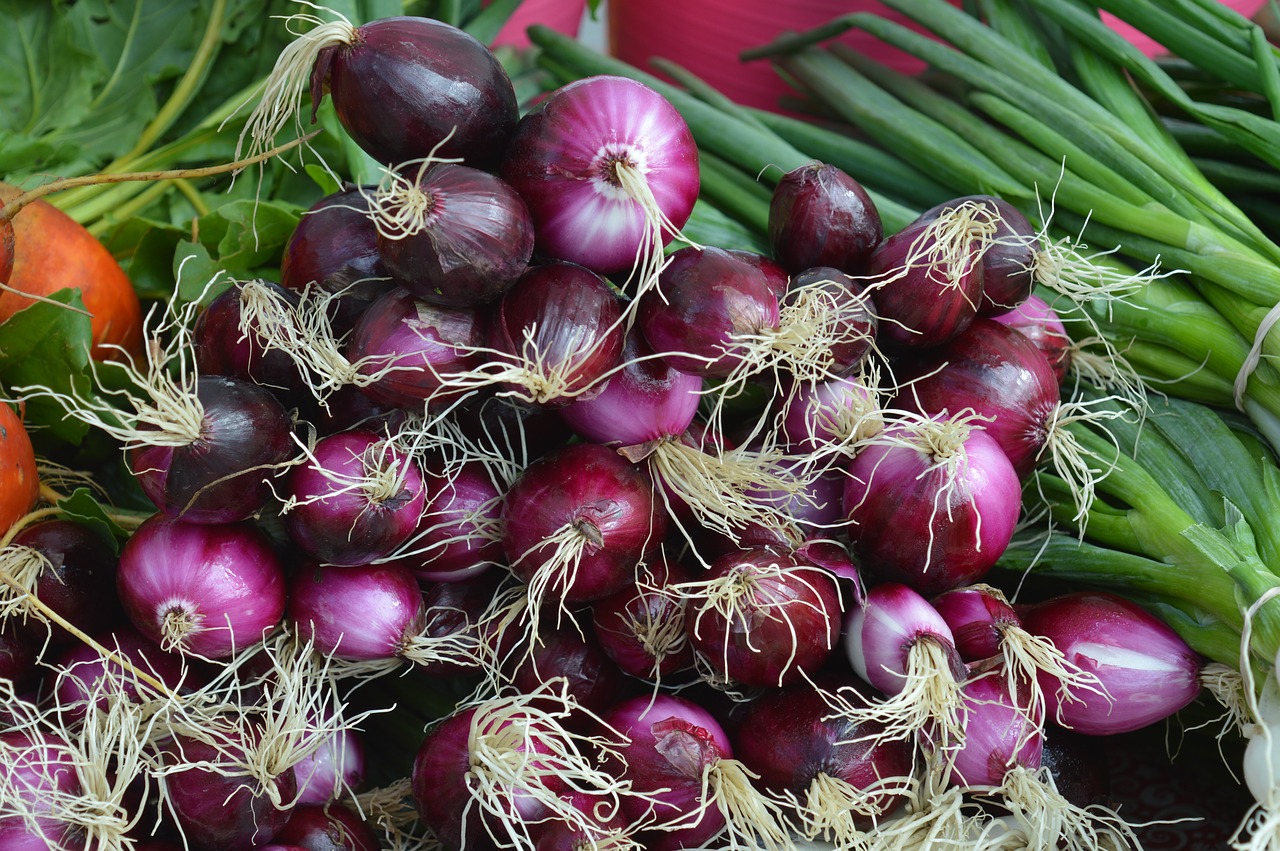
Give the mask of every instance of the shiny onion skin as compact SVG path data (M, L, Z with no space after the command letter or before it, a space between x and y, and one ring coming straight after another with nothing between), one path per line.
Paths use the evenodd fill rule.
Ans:
M423 638L434 641L447 639L473 645L475 659L504 658L510 651L511 642L496 634L486 620L489 607L500 592L506 572L490 571L466 580L434 583L422 591L425 624L419 633ZM442 659L427 661L417 659L417 670L430 677L459 677L475 673L476 666L463 661ZM488 645L489 650L482 649L482 645Z
M367 357L373 360L360 370L367 376L377 375L389 366L396 368L361 389L380 404L420 412L425 401L438 408L456 399L461 392L444 386L449 377L476 368L481 360L474 352L483 342L483 326L479 315L470 309L439 307L416 298L406 290L398 287L381 297L366 310L352 332L348 346L348 357L353 363Z
M430 465L424 471L425 509L415 531L399 549L408 553L390 563L410 569L421 582L458 582L467 580L505 562L502 544L494 532L498 525L502 496L484 464L478 461L467 461L448 472L439 465Z
M110 696L120 695L137 704L142 704L151 694L139 695L137 678L125 672L114 662L109 661L94 648L81 641L63 650L54 660L52 676L48 678L47 685L51 686L55 703L65 719L76 720L84 717L92 700L97 708L106 710ZM93 637L99 644L126 659L138 669L154 676L176 692L184 687L189 690L200 678L191 671L180 656L166 652L131 626L121 625L110 632L97 634ZM111 684L103 686L109 678Z
M330 316L336 334L348 332L363 312L376 299L394 286L379 254L376 229L369 216L369 203L360 188L350 188L324 197L303 214L286 247L281 262L281 286L299 292L309 286L315 286L327 294L338 295Z
M836 648L842 620L841 600L833 576L797 558L761 548L729 553L715 560L686 591L685 629L689 642L715 674L750 687L779 687L815 674ZM728 604L731 614L721 608Z
M241 295L243 284L237 282L213 299L197 318L192 337L198 371L201 376L221 375L264 386L280 399L291 402L303 385L298 367L291 357L280 349L266 349L256 333L241 333ZM260 280L262 285L275 292L283 303L297 305L297 296L274 283Z
M977 581L986 575L1009 545L1021 510L1021 492L1018 477L1000 445L982 429L976 428L948 448L944 459L930 442L875 443L864 448L849 465L843 498L850 539L868 572L884 580L904 583L927 597Z
M1060 385L1064 380L1071 364L1072 342L1060 318L1050 305L1037 296L1032 295L1007 313L993 314L990 318L1022 333L1039 349L1051 366Z
M704 377L727 377L742 361L743 353L734 349L734 335L757 334L778 328L780 304L776 292L758 266L724 250L712 247L700 249L690 247L676 251L661 274L658 289L649 291L641 297L637 310L637 324L650 347L676 369Z
M964 661L970 663L1000 656L1005 626L1021 626L1021 621L1013 607L1000 596L993 594L988 586L976 585L947 591L932 600L932 604L951 629L957 650Z
M473 307L492 301L508 290L524 271L532 254L534 241L533 225L524 202L508 184L485 171L445 162L419 173L407 193L428 208L411 224L378 234L379 257L395 282L425 301L448 307ZM399 197L382 202L391 208L405 205L409 199Z
M651 225L642 206L621 185L614 171L618 165L633 167L648 187L657 206L670 224L679 229L688 220L699 191L698 154L692 135L677 111L658 93L641 83L620 77L599 76L573 82L554 92L521 119L508 148L500 173L524 197L534 221L539 254L579 264L603 275L630 269L647 246ZM675 234L665 226L662 232L664 245Z
M489 345L499 353L492 357L528 374L530 383L507 381L506 386L535 404L547 406L563 405L578 397L592 395L602 377L619 363L624 345L622 305L602 277L583 267L568 263L551 263L529 269L493 307L489 320Z
M1031 294L1035 279L1034 267L1038 241L1035 229L1021 212L1011 204L997 197L988 195L973 195L957 198L934 207L921 214L919 220L927 221L935 218L946 209L959 203L972 202L980 204L992 211L995 230L991 243L983 254L983 298L978 310L979 315L993 315L1008 311L1020 304Z
M339 807L335 799L348 789L360 792L365 774L365 750L362 734L351 728L346 728L326 738L310 756L305 757L293 766L298 786L298 804ZM300 811L300 807L295 810L295 815Z
M507 493L503 507L503 545L513 573L527 584L543 571L554 570L557 574L548 578L545 585L566 603L588 602L608 596L634 581L636 564L663 541L667 526L666 515L656 503L651 479L641 470L608 448L592 444L574 444L552 452L530 465ZM575 543L559 548L552 536L559 532L572 533ZM566 564L561 550L580 545L580 557Z
M190 655L216 659L229 658L235 650L253 645L280 622L285 608L285 574L267 537L254 526L246 523L215 525L185 523L155 515L144 522L122 548L117 576L117 590L129 619L145 637L165 648L173 646Z
M1069 690L1070 699L1058 697L1058 679L1042 672L1040 684L1048 701L1048 715L1075 732L1090 735L1107 735L1133 731L1167 718L1191 703L1201 691L1199 675L1201 660L1171 628L1138 605L1112 594L1099 592L1075 592L1038 603L1021 612L1024 626L1031 633L1049 638L1079 669L1095 674L1110 697L1085 690Z
M278 466L292 458L297 450L291 438L293 426L283 406L266 389L241 380L219 376L202 376L196 382L196 395L203 409L200 438L185 446L139 446L129 452L129 465L143 491L167 517L194 523L220 524L244 520L259 512L272 493L268 481L276 474Z
M312 450L312 460L293 468L285 485L290 498L298 501L284 513L284 526L291 540L312 558L329 565L363 565L389 554L412 534L424 512L424 482L417 462L374 432L356 429L322 438ZM376 487L351 487L348 483L377 477Z
M795 305L802 293L809 295L821 293L820 304L824 312L834 313L839 321L823 322L824 332L835 335L835 341L827 348L832 362L824 371L827 377L844 377L851 373L868 355L874 347L879 325L871 295L854 279L836 268L827 266L807 267L792 276L789 290L781 303L784 309ZM783 322L788 322L784 311Z
M971 678L962 685L966 736L953 754L955 773L951 781L959 786L1000 787L1009 769L1022 768L1034 771L1041 766L1043 748L1042 719L1036 717L1024 694L1010 694L1008 679L999 670Z
M668 587L692 578L689 570L678 563L662 558L644 567L638 581L595 603L591 606L596 639L603 650L624 673L643 680L668 680L677 673L694 668L694 656L684 632L684 606L667 591Z
M1061 400L1057 378L1046 359L1030 339L1011 328L987 318L980 318L948 345L913 361L907 372L918 377L898 399L896 404L928 415L971 408L980 416L994 418L983 426L986 433L997 440L1021 479L1031 471L1049 435L1049 425Z
M42 555L47 563L36 583L34 594L44 604L84 632L94 633L115 625L124 619L115 594L115 579L117 561L108 542L87 525L68 519L50 519L24 527L12 538L11 545L29 547ZM54 646L79 642L59 625L51 623L48 636Z
M848 274L860 276L872 252L884 237L883 226L874 202L858 182L835 166L815 162L795 169L783 176L773 191L769 215L769 237L773 255L783 267L794 273L808 268L822 266L833 267Z
M373 828L344 802L326 802L322 805L304 803L293 808L285 825L274 837L274 842L311 851L378 851L381 847Z
M518 117L518 106L510 78L494 55L475 38L446 23L421 17L391 17L356 27L354 43L327 47L318 56L311 76L312 120L327 89L343 127L370 156L387 165L433 155L438 158L462 158L467 165L490 170L496 167Z
M412 574L405 569L384 565L366 565L351 567L322 567L304 564L292 577L289 587L288 617L298 634L314 643L317 651L343 660L358 661L394 659L402 653L406 641L419 633L425 622L422 594Z

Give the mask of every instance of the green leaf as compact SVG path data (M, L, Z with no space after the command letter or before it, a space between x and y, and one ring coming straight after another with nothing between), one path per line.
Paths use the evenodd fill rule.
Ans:
M293 206L278 202L263 202L256 204L248 199L225 204L211 214L200 219L199 240L207 248L216 248L218 266L234 274L240 274L268 265L277 265L283 250L299 221L300 211Z
M17 388L40 384L59 393L87 396L90 391L89 353L91 344L90 318L83 311L79 290L63 289L49 297L54 303L37 303L17 313L0 326L0 383L10 395ZM44 430L59 439L78 444L88 430L87 425L65 415L65 409L52 399L42 397L28 400L26 422L36 441Z
M305 171L326 195L334 194L342 190L341 183L328 171L319 165L313 164L309 164L305 166Z
M101 76L98 62L92 51L80 39L80 34L56 9L55 4L25 0L0 0L0 19L5 21L6 36L0 40L0 128L32 138L74 121L74 116L85 112L92 100L94 86Z
M230 284L223 270L211 257L202 244L180 240L173 256L173 277L176 281L175 296L181 302L202 301L206 304Z
M89 488L78 488L71 494L57 503L57 507L71 519L78 521L94 529L112 549L112 555L118 555L121 544L130 535L111 518L107 510L99 503Z

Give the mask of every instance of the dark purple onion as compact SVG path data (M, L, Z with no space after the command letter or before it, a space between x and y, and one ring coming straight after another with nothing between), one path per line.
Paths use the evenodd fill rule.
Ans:
M249 518L260 510L272 493L268 483L279 466L296 454L290 418L280 403L266 389L244 381L220 376L204 376L197 379L196 394L203 411L199 438L184 446L142 445L129 452L129 465L144 492L166 516L194 523L227 523Z
M664 356L669 364L679 370L706 377L725 377L742 363L743 352L733 344L736 336L766 333L778 327L780 305L776 293L759 267L723 250L712 247L701 249L689 247L675 251L661 275L658 288L642 295L637 312L637 324L650 347Z
M643 568L637 582L591 605L596 639L604 651L623 672L644 680L663 680L694 667L694 656L684 631L684 606L667 591L668 586L690 579L688 570L675 561L659 559Z
M1105 804L1111 800L1110 786L1111 782L1110 765L1106 748L1100 747L1097 739L1051 725L1045 730L1042 754L1042 765L1048 768L1060 793L1073 804L1083 808L1095 804Z
M842 619L841 602L833 576L801 560L762 548L723 555L685 593L685 629L690 644L715 674L746 686L775 687L798 681L819 669L835 649ZM731 600L732 615L721 610Z
M876 388L855 376L816 382L797 382L784 398L781 435L790 446L805 452L850 445L879 433L883 428L883 419Z
M72 520L52 519L24 527L13 538L12 545L28 547L41 553L49 564L41 573L34 589L35 596L46 606L83 631L93 633L112 626L121 620L123 613L115 596L115 578L117 562L110 543L88 526ZM51 637L55 645L70 643L76 640L59 625L51 625Z
M470 461L450 470L427 468L424 477L425 509L415 531L399 549L407 554L391 562L412 571L419 580L430 582L456 582L471 578L505 561L499 530L502 496L485 465L477 461Z
M360 791L365 775L365 751L362 734L352 728L342 728L321 742L318 748L310 755L298 761L293 767L298 784L298 804L323 805L332 805L337 797L346 794L346 790Z
M279 623L285 608L285 575L268 538L254 526L247 523L216 525L185 523L156 515L143 522L121 551L117 580L120 599L131 622L152 642L204 658L228 658L236 650L251 646Z
M359 189L351 188L326 196L303 214L285 249L281 263L281 283L285 288L300 292L309 285L315 286L325 293L338 296L332 307L330 317L336 334L340 335L350 330L367 307L393 286L378 251L376 230L369 216L369 202Z
M326 90L330 93L339 119L352 138L378 162L396 164L421 157L460 158L473 167L491 169L497 165L519 115L513 86L503 66L482 43L460 30L441 21L418 17L391 17L360 25L349 43L325 47L317 59L311 78L313 119Z
M969 429L953 422L933 421L917 426L898 427L890 431L894 439L866 446L849 465L843 499L850 539L867 570L883 579L907 584L920 593L930 596L980 580L994 565L1010 543L1021 509L1021 494L1017 474L997 442L981 428Z
M407 410L378 403L362 389L351 383L338 388L326 397L324 406L312 399L305 402L305 419L315 426L317 435L324 436L359 428L383 432L395 433L402 428L407 419Z
M860 184L837 167L822 163L811 163L795 169L783 176L774 190L769 213L769 235L773 256L785 267L793 272L817 266L831 266L849 274L861 274L870 254L883 238L884 232L879 213L870 197Z
M603 275L630 269L640 256L651 251L653 222L633 193L627 191L616 171L627 167L645 183L655 203L672 227L683 227L691 212L699 190L698 151L688 128L676 109L652 88L633 80L615 76L595 76L560 87L520 120L503 162L502 175L527 201L535 226L540 254L580 264ZM667 243L675 234L665 222L661 227L661 243Z
M511 649L510 637L495 634L486 620L491 605L498 596L506 572L490 571L467 580L435 583L423 591L424 624L419 634L429 642L449 641L458 644L474 646L477 660L489 657L505 658ZM433 677L456 677L475 673L476 665L462 660L441 659L434 661L416 660L420 671ZM488 645L488 650L483 649L481 645Z
M1006 313L995 314L990 317L995 321L1015 329L1030 339L1046 358L1061 385L1070 367L1072 343L1060 318L1050 305L1036 295L1031 295L1016 307Z
M568 691L583 709L600 712L629 691L628 684L621 671L602 648L589 622L581 624L567 620L558 626L543 623L531 638L528 653L516 653L519 663L510 673L511 682L521 692L530 693L556 678L564 678Z
M495 359L529 373L528 382L506 381L504 386L537 405L563 405L592 388L610 370L617 366L623 350L622 304L603 278L583 267L567 263L554 263L529 269L494 307L489 322L489 345L500 353Z
M19 618L7 618L0 626L0 679L9 680L19 692L33 685L36 678L37 670L36 664L43 644L43 636L34 629L22 624ZM4 720L0 713L0 723Z
M1107 694L1069 686L1061 696L1058 679L1044 672L1039 673L1041 687L1048 701L1048 717L1077 732L1092 735L1108 735L1132 731L1164 719L1181 710L1200 694L1200 659L1171 628L1139 606L1115 595L1101 592L1076 592L1041 602L1021 612L1024 626L1031 633L1050 639L1070 663L1095 676Z
M607 379L599 391L589 398L580 398L559 410L560 417L582 438L599 444L627 447L685 433L692 423L702 398L701 390L703 381L700 377L677 370L662 358L654 357L652 350L640 335L634 331L626 335L621 368Z
M318 651L353 661L394 659L403 653L408 640L419 634L424 624L423 600L417 582L408 570L385 565L368 565L353 567L321 567L304 565L294 574L289 587L288 616L301 636L314 642Z
M83 791L73 758L65 741L51 734L21 730L0 731L0 752L6 757L0 760L0 773L5 787L13 790L18 800L7 803L5 810L15 809L34 816L34 824L19 815L0 815L0 847L8 851L47 851L52 847L68 851L85 851L86 838L81 830L57 815L70 797L81 795Z
M273 838L274 842L295 846L306 851L379 851L381 846L374 829L351 808L341 802L326 802L321 805L303 803L293 808L287 823Z
M798 327L805 331L812 326L819 339L831 341L826 351L831 361L822 368L822 378L849 375L874 348L878 327L878 321L872 299L853 278L833 267L811 267L793 276L787 295L783 300L780 321L782 328ZM798 307L803 297L809 303L805 310ZM791 367L794 372L799 372L800 364Z
M1060 402L1058 382L1046 359L1029 339L1013 329L987 318L979 318L962 334L945 347L915 360L910 369L922 377L910 383L899 396L896 405L932 416L944 411L957 412L970 407L978 415L994 419L983 424L984 431L999 443L1020 478L1030 473L1049 437L1050 424Z
M954 199L924 212L918 221L929 221L959 203L970 202L979 204L992 212L995 231L982 259L984 296L979 311L979 315L992 315L1010 310L1027 298L1034 284L1033 267L1038 243L1035 230L1025 216L1011 204L995 196L973 195Z
M389 367L395 368L363 389L371 398L386 405L420 412L426 402L439 407L456 399L462 391L445 387L450 377L473 370L482 362L476 352L483 342L481 318L472 310L436 306L416 298L406 290L395 288L370 305L354 328L348 347L348 357L353 362L369 359L360 371L366 376L377 375Z
M313 460L292 470L286 486L289 496L299 501L284 514L284 525L291 539L310 556L325 564L362 565L387 555L411 536L424 509L424 482L417 462L375 432L358 429L322 438L312 450ZM347 482L373 480L370 485L352 488Z
M661 543L666 533L666 515L658 509L649 476L610 449L592 444L573 444L549 454L530 465L507 493L503 507L503 545L513 572L526 583L549 570L557 571L555 576L541 577L558 602L587 602L607 596L633 582L635 568L644 555ZM565 563L567 546L549 540L554 534L572 532L581 549L580 558Z
M377 243L384 265L396 283L423 300L448 307L474 307L491 301L505 293L525 270L533 251L533 225L524 202L506 182L486 172L460 165L441 164L417 173L416 179L398 184L378 196L376 216L396 221L396 226L382 228ZM421 216L408 223L399 222L406 208L423 209Z
M257 787L256 782L243 776L226 777L198 764L226 765L227 757L208 743L177 735L167 746L165 756L170 766L183 766L164 776L166 799L190 847L204 851L252 851L257 845L271 841L289 820L290 810L277 808L265 790ZM292 767L271 778L275 792L281 802L290 803L296 794L296 779Z
M196 364L201 375L219 375L238 379L267 387L279 398L287 402L300 395L298 391L303 385L297 364L286 352L277 348L267 349L255 331L241 332L241 294L244 284L236 282L210 302L197 318L192 334ZM258 285L268 288L285 304L297 306L298 296L271 281L258 281Z

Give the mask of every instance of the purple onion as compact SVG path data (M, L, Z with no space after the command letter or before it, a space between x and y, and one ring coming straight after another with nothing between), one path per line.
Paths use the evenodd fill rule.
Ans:
M512 647L513 637L496 634L496 629L488 619L490 607L499 596L506 573L491 571L466 580L435 583L423 591L424 625L419 634L427 644L450 645L462 649L462 653L431 660L416 658L417 670L434 677L457 677L472 674L482 662L508 657Z
M321 804L309 804L303 801L293 809L286 824L276 835L273 841L309 851L378 851L381 847L374 829L352 809L343 803L326 801Z
M19 692L33 685L36 678L37 670L36 664L41 652L44 637L35 630L21 623L19 618L7 618L0 625L0 678L10 681ZM0 722L4 717L0 712Z
M470 165L488 170L496 166L519 115L513 86L503 66L483 44L470 35L441 21L419 17L390 17L364 24L319 52L311 77L313 119L326 90L345 130L370 155L381 163L400 163L429 155L441 158L461 158Z
M359 791L365 777L365 747L360 733L351 728L342 728L323 740L313 753L295 763L293 767L298 785L298 805L334 806L335 799L350 790ZM298 817L301 807L294 812L294 818Z
M693 668L694 658L684 630L684 606L666 589L690 578L689 571L678 563L664 558L644 567L636 583L592 604L592 613L596 639L606 654L627 674L645 680L661 680Z
M550 593L557 603L589 602L618 591L634 580L636 564L664 539L667 518L656 506L652 483L646 474L610 449L592 444L574 444L549 454L530 465L507 493L503 507L503 545L513 573L523 581Z
M1136 730L1173 715L1194 700L1200 692L1200 658L1166 624L1137 605L1112 594L1097 592L1078 592L1057 597L1027 608L1021 613L1026 630L1051 640L1070 662L1096 677L1107 694L1069 686L1061 695L1057 677L1041 672L1041 687L1049 703L1049 716L1075 732L1092 735L1109 735Z
M351 188L326 196L304 213L285 248L281 263L281 283L285 288L299 292L311 284L327 294L337 296L330 317L336 334L348 332L371 303L394 286L379 254L376 229L368 214L369 202L360 189Z
M586 392L592 392L601 379L618 364L623 348L622 305L602 277L582 267L567 263L554 263L529 269L493 308L489 321L489 344L497 353L493 360L507 364L519 374L502 382L506 388L536 405L561 405Z
M518 664L508 666L511 683L521 692L530 693L557 678L563 678L567 689L581 707L598 713L630 690L629 685L618 667L604 651L589 622L581 625L575 621L554 625L543 623L531 638L528 653L517 654Z
M523 201L507 183L489 173L460 165L444 164L420 168L414 180L401 176L393 186L377 194L375 218L380 224L378 247L382 262L396 283L424 301L449 307L474 307L491 301L508 291L524 271L533 252L533 225Z
M1021 627L1021 621L1013 607L1006 601L1003 595L988 586L975 586L950 590L933 599L932 604L951 629L957 650L964 662L975 662L1000 656L1006 630L1012 626Z
M0 784L16 798L6 802L5 811L17 811L34 817L30 821L22 815L0 815L0 847L8 851L47 851L52 847L67 851L85 851L86 838L82 830L58 815L70 798L79 796L84 792L67 742L51 734L24 730L10 730L0 734Z
M225 776L200 764L216 766L227 764L228 757L210 744L183 736L176 736L166 747L165 758L174 770L163 777L166 800L188 843L200 851L252 851L257 845L271 841L289 820L289 810L277 807L272 801L273 795L246 776ZM296 779L291 767L270 780L276 801L291 802L296 794Z
M871 297L855 279L835 268L819 266L807 268L793 276L787 293L782 302L779 331L787 347L795 346L795 341L788 338L788 330L808 338L805 343L826 359L816 364L810 361L815 355L802 346L785 364L797 376L808 374L815 380L848 375L864 360L874 347L879 324Z
M759 267L721 249L709 248L684 248L672 254L660 277L658 288L643 295L637 309L637 324L650 347L678 370L706 377L726 377L743 363L744 352L735 343L735 337L768 333L778 327L780 307L778 297Z
M883 430L883 419L875 387L856 377L842 377L819 382L797 382L784 399L780 434L790 447L805 451L815 451L835 447L850 446Z
M865 447L850 464L843 494L849 535L868 570L882 578L907 584L922 594L933 595L977 581L987 573L1009 545L1021 510L1021 494L1017 474L997 442L980 428L973 428L956 421L930 421L889 430L884 441Z
M998 787L1003 784L1007 773L1017 767L1034 771L1040 767L1043 747L1042 719L1036 717L1033 706L1023 694L1010 694L1008 680L1001 671L994 670L987 674L973 678L962 685L965 723L964 741L952 753L954 772L952 782L961 786Z
M119 695L138 705L152 696L153 687L145 686L145 694L140 695L137 676L132 672L128 672L87 644L78 643L63 651L53 663L52 685L54 701L60 712L69 720L78 720L86 714L90 702L99 709L106 709L109 701ZM137 670L155 677L176 693L185 685L188 689L198 684L200 679L180 656L165 651L131 626L120 626L108 634L100 634L93 636L99 644L122 657Z
M161 646L199 657L222 659L255 643L279 623L285 608L285 575L267 537L250 524L213 525L186 523L155 515L143 523L125 545L121 553L117 578L119 597L131 622L144 636Z
M26 526L14 535L11 544L30 548L40 553L47 564L41 571L33 589L35 598L84 632L93 633L110 627L122 620L123 613L115 596L115 578L117 562L110 545L102 536L84 524L69 519L52 519ZM50 623L50 637L56 646L77 641L59 625Z
M329 565L363 565L389 554L411 536L424 510L424 482L417 462L375 432L358 429L322 438L313 448L310 462L292 470L285 488L290 497L283 523L290 537L307 555Z
M1036 231L1024 215L1011 204L997 197L988 195L973 195L954 199L924 212L918 220L930 220L961 203L969 202L980 205L991 213L995 231L982 257L984 298L979 308L980 315L991 315L1010 310L1027 298L1034 284L1034 265L1038 242Z
M842 615L841 602L833 576L796 558L757 548L717 558L697 581L682 588L686 600L685 627L690 644L716 675L747 686L774 687L792 683L814 673L828 658L838 642Z
M192 334L196 365L201 375L221 375L267 387L279 398L287 402L300 395L297 391L303 384L297 364L286 352L277 348L266 348L256 330L243 333L241 323L243 283L237 282L215 298L198 316ZM285 304L296 306L298 299L295 294L270 281L258 281L259 285L267 287Z
M142 445L129 451L129 465L143 491L166 516L194 523L226 523L247 519L259 511L271 495L269 482L281 464L293 457L297 449L291 438L292 424L284 408L266 389L247 382L220 376L203 376L196 381L196 396L203 411L199 438L184 446Z
M1032 294L1010 311L990 316L995 321L1015 329L1031 340L1046 358L1061 385L1070 367L1072 342L1059 316L1047 302Z
M418 299L404 289L396 288L378 299L366 310L352 332L348 346L348 357L353 362L363 362L360 372L368 378L381 376L361 388L374 400L386 405L420 411L425 403L440 407L456 399L463 392L449 385L450 378L475 369L481 362L476 352L484 340L480 317L472 310L437 306Z
M698 150L682 117L662 96L642 83L616 76L597 76L567 84L550 95L520 121L503 162L502 175L525 198L534 222L539 253L577 263L603 275L631 268L643 254L657 254L688 219L699 191ZM654 208L661 213L662 221L655 220Z
M412 574L403 568L374 565L351 567L320 567L304 565L294 576L289 587L288 617L301 636L314 642L317 650L343 659L357 661L394 659L405 653L406 643L421 632L425 618L421 592Z
M424 478L425 509L415 531L399 550L407 553L391 563L411 570L419 580L429 582L456 582L472 578L506 561L498 534L502 497L485 465L477 461L469 461L452 470L427 469Z
M861 274L871 253L884 237L880 216L871 198L859 183L837 167L822 163L811 163L795 169L783 176L774 190L769 213L769 236L773 255L785 267L793 272L817 266L831 266L849 274Z

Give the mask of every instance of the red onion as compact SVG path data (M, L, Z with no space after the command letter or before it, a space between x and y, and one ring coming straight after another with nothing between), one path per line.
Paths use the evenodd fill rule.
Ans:
M518 664L508 666L511 683L521 692L530 693L557 679L563 680L568 693L572 695L577 704L592 712L599 712L631 690L619 669L604 651L589 622L581 625L575 621L554 626L543 623L532 638L529 652L518 656Z
M727 554L714 562L703 578L675 587L686 600L685 624L689 642L718 678L748 686L781 686L811 675L824 663L835 646L840 631L841 601L832 576L794 557L759 549Z
M418 463L388 439L369 431L358 429L322 438L311 450L308 463L291 471L286 487L289 496L283 507L285 527L291 539L308 555L326 564L361 565L387 555L411 536L424 510L424 483Z
M21 563L28 566L28 571L19 570L6 558L5 571L11 579L30 589L40 602L83 631L89 633L106 629L122 620L122 613L115 595L116 559L108 542L88 526L72 520L52 519L25 526L13 536L9 549L29 548ZM76 640L60 626L50 623L50 638L55 645L68 644ZM13 591L0 591L0 600Z
M818 452L840 449L851 451L862 442L882 431L884 422L878 398L877 383L872 373L865 376L835 378L818 382L798 381L784 397L780 434L790 448L807 452Z
M37 672L36 664L41 652L43 637L34 629L28 627L15 618L6 618L0 625L0 678L11 682L14 688L20 692L33 685ZM0 723L4 714L0 711Z
M279 623L285 608L285 576L267 537L249 524L206 525L180 522L157 515L144 522L125 545L121 553L117 579L118 593L130 620L149 640L197 657L221 659L230 657L236 649L251 646Z
M406 643L422 631L424 616L421 592L415 579L406 569L388 566L321 567L303 565L292 578L289 589L288 616L300 636L313 642L319 652L354 661L395 659L404 651Z
M48 851L51 847L67 851L83 851L86 847L86 838L82 830L64 817L64 808L83 793L72 752L65 741L48 733L16 729L0 732L0 846L7 851Z
M662 558L642 567L635 583L591 605L596 638L604 652L626 673L641 679L660 681L693 667L694 657L684 629L684 606L668 588L690 578L689 571L678 563Z
M456 677L474 673L478 667L490 665L493 660L508 657L513 643L512 638L495 633L495 626L489 617L491 608L500 597L505 573L489 572L467 580L436 583L422 593L426 623L420 633L419 647L438 647L434 660L426 658L427 653L416 653L414 661L424 674L437 677Z
M326 196L303 214L286 247L281 262L281 284L290 290L301 291L311 285L336 298L331 319L339 336L350 330L363 312L374 300L393 287L378 251L377 232L368 215L369 203L361 189L351 188Z
M1037 296L1031 295L1010 311L990 316L993 320L1016 330L1031 340L1046 358L1061 385L1071 365L1072 343L1060 318L1049 304Z
M342 803L325 801L323 805L301 803L293 809L286 824L276 835L272 841L310 851L378 851L381 847L373 828L353 810Z
M568 84L555 91L520 121L503 162L502 175L526 200L534 221L540 254L580 264L603 275L637 266L641 291L662 262L662 248L689 218L699 190L697 147L682 117L662 96L642 83L616 76L597 76Z
M919 219L877 245L867 264L867 274L877 279L870 289L881 321L877 340L888 346L899 348L928 348L946 343L964 330L974 318L983 298L983 268L980 260L995 229L990 211L972 202L949 203L947 211L931 219Z
M109 701L121 697L138 704L154 696L154 687L146 686L140 695L137 675L120 667L117 662L101 655L97 649L83 643L78 643L63 651L53 663L52 687L54 703L66 719L73 721L83 718L91 704L99 709L107 710ZM164 651L132 627L120 626L108 634L96 634L94 640L138 670L154 677L177 693L185 683L188 688L199 685L203 678L192 672L181 657Z
M271 493L268 481L280 466L297 452L291 438L292 424L283 406L265 389L241 380L218 376L204 376L196 381L195 396L201 415L196 438L180 444L165 440L136 446L130 451L129 464L140 486L156 506L168 516L194 523L226 523L247 519L262 509Z
M1077 688L1060 689L1058 680L1043 672L1041 685L1049 702L1050 717L1076 732L1094 735L1109 735L1136 730L1175 714L1200 694L1200 659L1166 624L1137 605L1112 594L1097 592L1077 592L1048 600L1029 608L1021 614L1027 631L1053 641L1070 663L1095 676L1106 694Z
M505 563L500 537L501 494L484 464L478 461L469 461L447 471L437 465L428 468L424 477L425 509L415 531L398 550L399 555L392 563L412 570L419 580L430 582L456 582L472 578L496 565Z
M448 164L433 165L430 159L420 165L414 177L389 172L390 183L373 194L371 217L378 231L378 247L381 260L395 282L424 301L449 307L474 307L499 297L511 287L525 270L533 251L533 226L523 201L508 184L491 174L464 166Z
M890 429L859 453L850 465L843 496L850 537L868 570L884 578L909 585L920 593L932 595L979 580L990 570L1009 544L1021 509L1021 493L1017 475L999 445L973 419L936 419Z
M342 728L322 741L313 753L295 763L294 770L298 785L297 804L337 807L336 800L350 791L359 791L365 775L365 748L360 734L354 729ZM297 807L293 819L297 818L303 807Z
M1013 309L1029 296L1035 279L1035 267L1038 250L1039 237L1027 218L1013 205L997 197L988 195L973 195L954 199L932 208L922 214L917 221L929 221L961 203L970 203L978 205L990 213L994 229L982 257L983 299L978 311L982 315L992 315Z
M201 375L220 375L265 386L286 403L291 402L303 384L297 363L283 350L268 347L250 320L248 329L242 326L242 295L246 284L237 282L211 301L197 318L192 334L196 364ZM272 290L283 303L297 305L298 299L296 295L269 281L255 281L252 286Z
M666 529L665 516L656 509L651 481L644 472L607 448L591 444L574 444L553 452L532 463L507 493L503 508L503 544L513 572L529 585L528 592L534 615L544 599L560 605L601 599L633 582L637 563L663 540Z
M849 274L861 274L872 251L884 237L880 216L872 200L860 184L837 167L822 163L811 163L795 169L783 176L774 189L769 214L769 235L773 256L792 273L817 266L830 266Z

